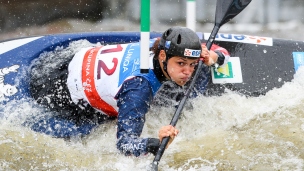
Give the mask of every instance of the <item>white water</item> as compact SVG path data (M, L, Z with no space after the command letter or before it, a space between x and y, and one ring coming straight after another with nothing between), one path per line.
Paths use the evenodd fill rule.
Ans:
M234 92L229 91L221 97L202 97L192 100L193 109L184 111L177 124L180 133L171 145L165 152L159 164L159 170L174 171L172 170L185 171L202 170L206 171L223 170L304 170L304 150L302 144L304 140L304 109L303 105L304 99L304 68L300 68L292 82L285 83L282 88L272 90L264 96L247 98ZM67 141L31 131L31 130L20 125L26 118L35 115L40 115L44 111L36 106L34 102L26 100L8 103L10 104L0 106L1 117L0 122L0 170L108 170L129 171L144 170L153 160L154 156L148 155L137 158L124 156L118 152L115 145L116 141L116 126L115 121L101 125L90 135L82 139L78 138ZM142 137L157 137L157 131L161 126L169 124L173 114L173 109L153 107L147 115L146 122Z

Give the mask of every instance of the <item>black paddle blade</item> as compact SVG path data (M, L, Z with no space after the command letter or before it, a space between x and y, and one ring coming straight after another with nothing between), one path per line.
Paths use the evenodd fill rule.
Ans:
M229 21L241 12L251 1L252 0L217 0L216 10L215 21L215 25L219 26L219 27Z

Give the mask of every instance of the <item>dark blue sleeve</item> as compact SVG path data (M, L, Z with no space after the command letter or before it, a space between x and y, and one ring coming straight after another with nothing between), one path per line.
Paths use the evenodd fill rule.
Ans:
M203 94L206 90L208 83L211 77L211 72L210 67L203 66L203 67L200 72L194 85L194 89L191 94L190 97L190 98L194 98L198 96L199 94ZM192 80L188 83L190 84Z
M149 138L140 138L145 121L145 115L149 108L151 102L153 98L152 90L150 84L145 78L141 77L136 77L131 79L124 82L120 90L116 96L118 100L117 105L119 109L118 113L117 132L117 139L118 137L117 147L120 151L126 155L133 155L137 156L147 153L147 145Z

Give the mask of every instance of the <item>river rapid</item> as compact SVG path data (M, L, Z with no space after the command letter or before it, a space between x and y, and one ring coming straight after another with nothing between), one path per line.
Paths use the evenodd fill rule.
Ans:
M304 89L304 68L300 68L293 81L285 84L282 88L272 90L264 96L256 97L246 97L234 92L227 91L225 95L218 97L201 97L191 100L194 109L185 109L177 125L180 132L178 136L165 152L159 164L159 170L202 170L206 171L223 170L304 170L304 151L303 147L304 135L304 97L303 93ZM119 153L115 146L116 139L115 135L116 129L115 121L108 122L97 128L93 133L86 137L72 139L68 141L51 137L46 135L34 132L21 125L25 118L32 115L39 115L44 111L29 100L13 102L5 106L0 106L3 110L4 114L0 121L0 170L122 170L145 170L153 160L153 154L140 157L126 157ZM158 128L169 123L174 112L172 108L153 108L147 115L146 122L142 137L156 137Z
M304 86L304 68L302 67L297 72L292 81L286 83L280 88L269 91L266 95L257 97L246 97L240 94L227 90L223 96L206 97L202 96L195 99L189 100L194 108L185 108L177 124L180 133L164 154L159 164L159 170L168 171L190 171L199 170L204 171L227 170L262 170L275 171L304 170L304 150L303 146L304 138ZM138 157L127 157L119 153L116 147L116 120L101 125L88 136L82 138L78 137L70 140L59 139L35 132L26 127L21 126L25 119L34 115L40 115L45 112L31 100L25 99L0 106L0 170L106 170L129 171L146 170L148 165L153 161L154 155L149 155ZM160 127L170 123L174 110L170 108L160 108L153 106L147 115L142 137L157 137L157 132Z

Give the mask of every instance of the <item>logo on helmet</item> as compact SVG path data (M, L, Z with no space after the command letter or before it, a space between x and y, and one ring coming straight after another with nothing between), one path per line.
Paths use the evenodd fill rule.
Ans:
M185 48L184 55L184 56L195 57L200 57L201 51L201 50L186 49Z
M170 47L171 41L166 41L165 44L165 48L169 49Z

